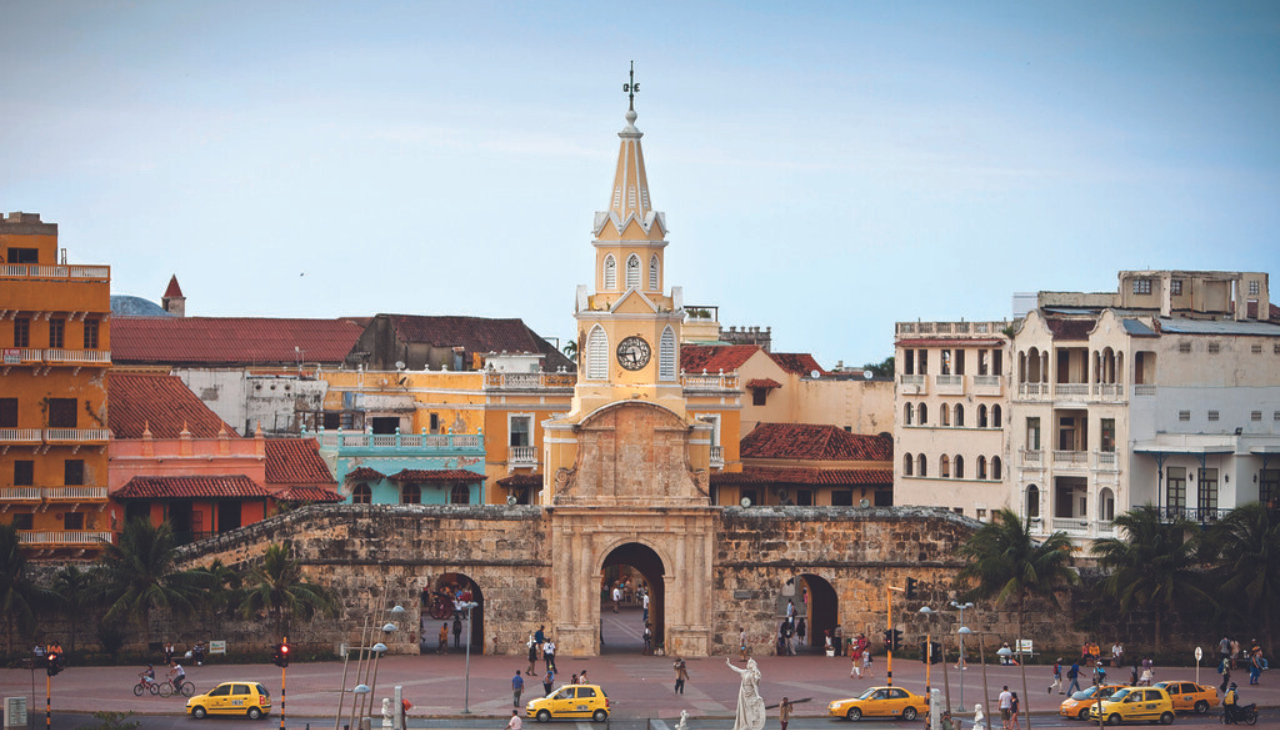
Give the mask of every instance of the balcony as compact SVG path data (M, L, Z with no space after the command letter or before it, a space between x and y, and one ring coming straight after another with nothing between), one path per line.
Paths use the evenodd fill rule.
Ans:
M1084 468L1088 466L1089 460L1089 452L1083 451L1071 451L1055 450L1053 453L1053 461L1055 465L1061 465L1071 467Z
M1090 386L1086 383L1059 383L1054 385L1054 392L1056 397L1061 398L1066 398L1078 400L1087 398L1090 393Z
M41 546L99 546L113 541L113 534L109 531L87 530L66 530L62 531L19 531L20 542L24 545Z
M1038 450L1024 450L1020 451L1022 466L1032 468L1043 468L1043 452Z
M1048 400L1050 395L1049 385L1046 383L1019 383L1018 388L1018 397L1027 400Z
M998 375L975 375L972 379L973 394L980 396L998 396L1002 395L1003 377Z
M61 265L57 266L13 264L0 264L0 278L59 279L75 279L79 280L94 279L108 280L110 276L110 266Z
M520 373L493 371L485 371L484 389L488 390L542 390L556 388L571 389L576 385L578 376L574 373L565 372L547 373L542 372L532 373Z
M1157 395L1157 386L1154 385L1138 384L1133 386L1133 395L1136 397L1149 397Z
M483 434L402 434L398 432L393 434L375 434L359 432L329 431L322 430L317 433L308 433L304 430L302 435L316 438L320 448L342 449L349 448L385 450L452 451L484 451Z
M5 348L0 351L1 364L4 366L23 365L37 365L44 363L44 351L40 349L20 348Z
M905 395L926 395L928 391L927 380L927 376L919 374L900 375L901 393Z
M42 429L0 428L0 444L10 445L15 444L37 444L42 443L43 439Z
M723 446L710 446L710 466L713 468L724 468Z
M1092 393L1095 399L1103 401L1116 402L1123 402L1125 399L1125 386L1120 384L1108 383L1094 383L1092 386Z
M54 365L95 366L109 366L111 362L111 352L107 350L79 350L49 349L44 351L44 363Z
M685 391L712 391L739 390L739 378L737 373L727 373L709 374L705 372L701 374L694 374L682 373L680 377L681 384Z
M537 464L537 450L535 446L509 446L509 452L508 465L514 467L535 467Z
M37 487L11 487L7 488L0 488L0 501L7 502L38 502L42 499L41 488Z
M964 375L935 375L935 384L937 388L937 394L942 395L964 395Z
M1203 507L1197 508L1165 505L1159 508L1160 514L1163 521L1170 522L1176 519L1184 519L1204 525L1213 524L1223 519L1234 510L1227 509Z
M74 502L105 501L107 497L107 488L90 486L67 486L63 487L46 487L41 490L43 499L50 502Z
M44 442L49 443L69 443L73 444L104 443L110 439L110 430L105 428L95 429L67 428L46 428L44 432Z
M1095 460L1094 467L1101 471L1105 471L1114 472L1119 470L1119 465L1117 455L1114 451L1110 452L1096 451L1094 454Z

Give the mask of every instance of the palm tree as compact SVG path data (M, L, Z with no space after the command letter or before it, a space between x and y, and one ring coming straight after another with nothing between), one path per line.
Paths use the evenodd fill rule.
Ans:
M206 608L213 621L213 627L216 632L221 624L221 618L239 605L241 599L240 590L242 579L239 573L233 570L219 559L215 559L211 564L203 569L209 575L210 587Z
M1101 567L1110 571L1101 585L1102 594L1114 600L1120 613L1127 613L1135 607L1154 612L1154 649L1159 653L1162 634L1162 620L1165 613L1188 607L1202 600L1212 600L1200 586L1199 561L1199 526L1183 518L1163 522L1158 507L1146 504L1116 518L1115 526L1124 533L1124 538L1106 538L1095 541L1092 552Z
M208 573L200 570L176 570L176 542L169 522L154 526L144 518L129 521L121 533L118 544L108 544L100 560L104 571L103 590L109 606L104 623L132 618L141 624L147 646L151 644L151 614L154 609L166 610L175 615L188 615L194 611L197 600L203 596L211 581Z
M18 529L11 524L0 524L0 609L3 613L6 632L6 651L11 651L13 646L13 633L15 629L25 633L34 627L35 615L33 610L49 597L49 592L32 581L28 574L28 562L22 550Z
M571 339L564 344L562 351L569 360L575 363L577 362L578 350L577 341Z
M289 548L273 543L267 547L262 564L256 567L246 576L244 594L240 607L240 613L243 618L250 618L266 612L277 635L286 636L290 628L290 623L293 617L310 619L317 610L332 617L337 614L336 605L328 590L321 586L307 582L303 576L300 563L289 556Z
M1226 603L1240 609L1251 621L1262 620L1264 641L1269 650L1274 649L1274 608L1280 604L1280 519L1260 502L1251 502L1234 510L1213 528L1207 537L1211 547L1209 551L1215 555L1220 582L1214 581Z
M94 594L97 588L98 570L81 571L76 565L67 565L54 575L51 589L57 604L62 613L70 619L70 636L69 651L75 652L76 646L77 628L97 606Z

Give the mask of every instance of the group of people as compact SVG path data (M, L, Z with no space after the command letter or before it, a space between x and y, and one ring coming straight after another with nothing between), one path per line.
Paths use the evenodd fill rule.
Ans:
M1016 692L1011 692L1006 684L998 697L998 702L1002 720L1002 730L1019 730L1020 701Z
M1224 635L1219 644L1219 650L1220 660L1218 670L1223 676L1222 688L1225 691L1230 681L1232 671L1243 665L1248 668L1250 685L1258 685L1262 672L1268 668L1268 663L1264 655L1260 644L1256 639L1252 640L1248 649L1244 651L1239 641Z
M172 654L171 644L166 646L166 654L170 657L165 665L169 667L166 677L171 683L175 693L180 693L186 678L185 670ZM150 685L156 683L156 676L153 664L148 664L144 670L138 674L143 684Z
M449 645L450 625L447 621L442 623L437 636L438 642L437 653L446 655L450 653ZM463 627L460 614L455 613L452 624L453 646L454 649L461 649L461 636L463 631Z
M556 646L551 637L546 634L545 625L540 625L536 631L531 633L527 642L528 654L528 666L524 673L529 676L534 676L536 672L536 663L540 658L544 663L546 672L553 676L556 668L555 661Z
M517 671L511 681L511 687L513 695L513 707L519 710L521 698L525 687L524 673ZM556 677L556 671L553 662L546 670L542 677L542 683L544 690L543 697L551 695ZM590 683L587 670L572 674L571 679L567 686Z

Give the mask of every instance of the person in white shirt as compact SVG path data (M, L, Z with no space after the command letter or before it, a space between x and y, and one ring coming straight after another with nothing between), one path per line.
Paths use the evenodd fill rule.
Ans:
M998 702L1001 713L1002 721L1002 727L1006 730L1010 729L1010 724L1012 713L1012 695L1006 684L998 697Z
M642 596L643 621L648 622L649 618L649 609L650 601L649 596L646 591Z
M616 586L612 590L613 611L615 614L619 612L619 604L622 598L622 592L620 587Z
M513 709L511 718L506 726L507 730L522 730L522 721L519 715L519 711Z

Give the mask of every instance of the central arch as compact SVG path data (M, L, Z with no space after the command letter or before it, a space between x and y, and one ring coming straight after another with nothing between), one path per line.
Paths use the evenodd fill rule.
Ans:
M655 647L664 642L666 624L664 615L666 571L662 558L652 548L637 542L628 542L614 548L604 558L600 572L601 598L601 653L628 652L640 653L643 649L643 634L645 626L642 591L647 592L649 599L648 623L651 623ZM623 601L615 615L612 593L615 586L624 590Z

